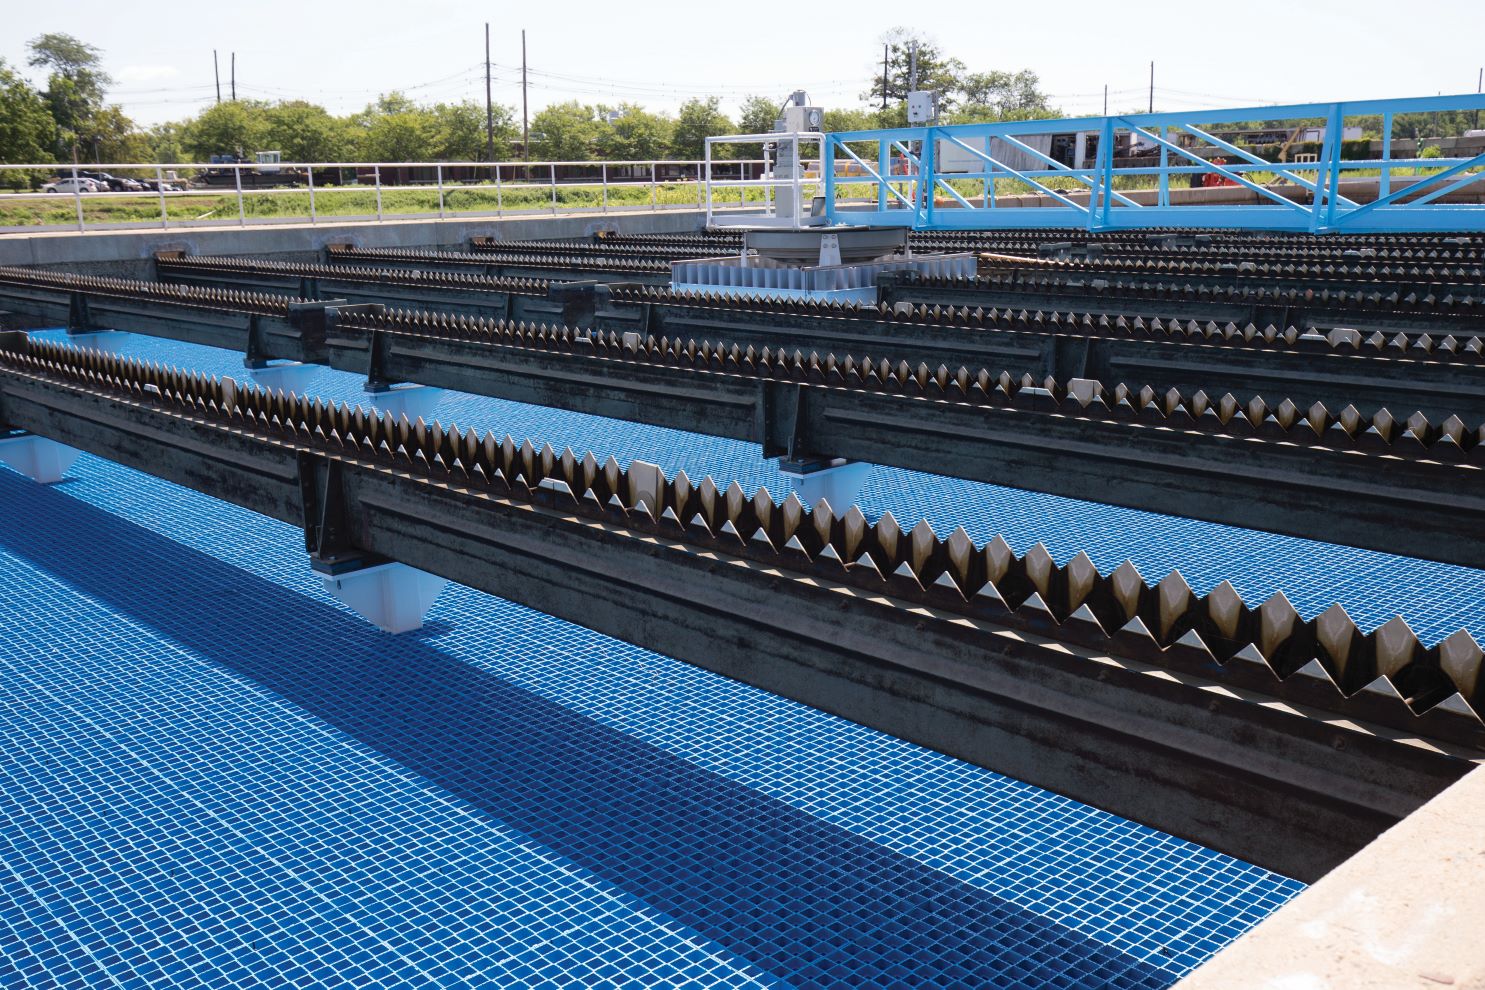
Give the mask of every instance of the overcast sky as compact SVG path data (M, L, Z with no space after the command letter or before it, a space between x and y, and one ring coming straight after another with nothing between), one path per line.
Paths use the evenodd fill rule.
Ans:
M341 114L359 109L380 92L398 89L422 101L484 99L483 22L490 19L495 101L520 108L521 28L527 30L531 110L556 101L634 102L669 111L690 96L718 95L730 114L748 93L779 99L801 86L821 105L855 107L881 53L880 35L916 13L940 12L924 30L972 69L1034 69L1057 105L1069 113L1101 113L1105 83L1115 112L1145 108L1150 60L1156 62L1155 107L1166 110L1472 92L1485 56L1485 0L1438 0L1415 7L1392 0L1304 0L1287 4L1115 3L1068 0L1056 4L856 2L840 5L732 2L647 4L564 0L522 5L374 0L336 3L281 2L164 4L85 0L54 4L8 0L0 56L24 67L26 41L43 32L64 31L100 47L116 83L110 97L142 125L188 116L213 102L212 48L220 52L223 96L227 96L230 52L237 51L238 96L268 99L307 98Z

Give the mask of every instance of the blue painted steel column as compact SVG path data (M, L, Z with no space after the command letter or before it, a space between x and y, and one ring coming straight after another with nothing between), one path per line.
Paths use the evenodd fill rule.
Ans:
M878 212L883 214L887 212L889 198L888 185L891 175L891 156L890 151L891 143L889 139L884 138L878 140L878 158L879 162L878 173L881 179L878 184Z
M1390 162L1391 157L1392 143L1393 116L1391 112L1384 112L1382 116L1382 155L1384 162ZM1379 181L1378 199L1388 195L1390 191L1391 168L1389 164L1383 164Z
M1337 203L1339 192L1342 154L1343 152L1344 104L1336 103L1332 109L1330 119L1331 125L1328 129L1331 134L1331 156L1329 164L1329 180L1324 229L1329 230L1334 229Z
M1157 205L1161 207L1166 207L1170 205L1169 176L1168 172L1169 164L1169 149L1164 145L1160 146L1160 163L1159 186ZM1164 140L1169 140L1168 129L1164 124L1160 129L1160 137Z
M1109 117L1104 119L1099 142L1100 161L1098 183L1090 190L1089 213L1089 230L1094 231L1107 229L1112 200L1114 124L1114 118Z
M835 221L836 212L834 155L835 143L833 138L827 135L821 141L821 165L826 205L826 217L832 225Z
M936 191L935 158L935 128L925 128L925 136L920 153L920 172L925 178L926 197L924 222L930 224L934 223Z

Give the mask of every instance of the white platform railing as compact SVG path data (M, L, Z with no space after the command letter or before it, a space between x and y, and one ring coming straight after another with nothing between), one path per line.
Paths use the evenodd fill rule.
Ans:
M404 162L156 163L0 164L0 189L14 184L18 172L30 189L0 193L0 232L158 228L341 221L362 221L701 208L708 203L705 160L656 159L632 161ZM151 184L146 190L83 192L75 180L67 193L35 189L42 181L86 178L88 173L100 173ZM741 208L751 202L745 179L766 175L766 160L734 160L712 162L713 171L742 180L736 198L716 205ZM60 200L72 206L66 222L34 208ZM148 216L136 207L149 202Z

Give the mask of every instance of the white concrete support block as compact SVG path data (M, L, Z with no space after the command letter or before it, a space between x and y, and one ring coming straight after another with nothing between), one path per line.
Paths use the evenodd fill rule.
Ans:
M337 574L320 574L327 592L384 631L395 634L420 629L425 616L439 594L449 581L398 562L390 562Z
M16 471L39 483L50 484L58 482L80 454L79 450L48 439L30 434L0 439L0 461Z
M100 351L113 354L122 353L130 339L131 335L126 332L110 330L69 332L67 339L68 343L75 347Z
M268 364L257 368L248 368L249 373L257 384L270 390L303 395L313 375L319 370L318 366L294 362L280 362Z
M803 473L789 471L784 462L779 463L781 472L793 481L795 492L803 503L813 506L822 498L828 501L833 510L840 512L855 504L875 465L862 462L854 462L838 458L830 466Z
M400 384L378 391L367 391L367 400L380 413L389 413L394 417L405 416L412 422L421 417L426 421L432 422L433 413L444 393L444 389L414 384Z

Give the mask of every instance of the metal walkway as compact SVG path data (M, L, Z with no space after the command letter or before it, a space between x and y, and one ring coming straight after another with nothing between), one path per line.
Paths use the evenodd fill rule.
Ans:
M1476 231L1485 227L1485 204L1443 202L1485 178L1485 153L1462 157L1398 158L1391 153L1394 119L1402 115L1485 109L1485 95L1359 101L829 133L822 136L822 183L829 220L843 225L908 226L918 230L1067 227L1099 231L1183 227L1319 232ZM1274 132L1299 133L1313 126L1320 150L1305 161L1271 162L1213 132L1259 126ZM1253 205L1191 202L1184 189L1194 176L1207 176L1260 199ZM1353 157L1344 149L1346 127L1380 129L1382 154ZM1053 138L1076 142L1077 150L1093 149L1091 158L1075 154L1071 165L1049 153ZM1376 177L1375 192L1361 199L1341 184L1352 177ZM997 184L1042 197L1038 203L999 202L1006 194ZM839 196L874 198L874 205L842 203Z
M735 682L461 587L446 590L423 633L386 637L328 599L306 567L294 528L87 456L63 485L43 488L0 469L0 592L8 606L0 661L0 986L170 988L283 985L741 987L868 985L1157 988L1167 986L1299 891L1299 883Z

